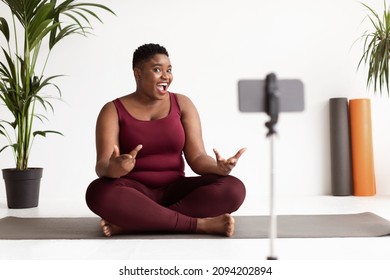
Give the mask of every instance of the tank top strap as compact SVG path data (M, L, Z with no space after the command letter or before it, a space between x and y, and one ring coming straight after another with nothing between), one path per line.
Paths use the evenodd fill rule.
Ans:
M119 99L120 98L117 98L112 101L114 104L116 108L118 116L118 119L122 119L125 115L127 112L127 110Z
M180 117L181 115L181 109L177 99L177 97L175 93L171 93L170 91L170 98L171 102L170 100L171 108L171 113L177 113Z
M176 94L170 92L170 111L169 115L176 114L180 116L181 116L181 109L179 104L177 98ZM118 115L119 119L121 119L124 117L129 115L128 111L127 110L122 103L119 98L117 98L112 101L114 104L116 108Z

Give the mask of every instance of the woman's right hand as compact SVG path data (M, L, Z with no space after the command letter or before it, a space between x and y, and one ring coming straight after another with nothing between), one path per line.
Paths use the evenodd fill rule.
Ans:
M110 177L118 178L123 176L127 174L131 171L132 171L135 165L136 161L136 157L138 153L142 148L144 146L140 145L137 145L130 153L126 154L120 154L119 147L116 145L114 145L114 149L112 154L109 160L109 166L108 166Z

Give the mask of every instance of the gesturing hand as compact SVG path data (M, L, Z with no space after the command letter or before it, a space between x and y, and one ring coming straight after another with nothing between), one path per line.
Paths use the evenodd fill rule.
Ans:
M227 159L224 159L215 148L213 150L215 154L217 163L217 166L220 173L220 175L228 175L236 165L241 155L245 152L246 148L242 148L233 156Z
M110 158L110 164L112 167L116 175L116 177L120 177L125 175L131 171L134 168L136 160L136 157L138 153L142 148L144 146L140 145L136 146L130 153L126 154L120 154L119 147L116 145L114 145L114 149L112 154Z

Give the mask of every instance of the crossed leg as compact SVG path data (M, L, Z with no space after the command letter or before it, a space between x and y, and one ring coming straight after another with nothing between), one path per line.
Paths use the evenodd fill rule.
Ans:
M108 236L128 232L192 232L224 235L231 236L234 232L234 218L229 214L239 208L245 196L245 189L241 181L231 176L222 177L210 175L212 176L185 178L181 181L167 188L164 193L161 202L159 196L150 189L135 181L124 179L111 179L101 178L92 182L88 189L86 197L87 203L91 210L102 218L100 225L104 234Z

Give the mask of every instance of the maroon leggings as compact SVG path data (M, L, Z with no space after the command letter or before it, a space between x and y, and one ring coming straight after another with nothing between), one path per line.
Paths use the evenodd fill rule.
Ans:
M152 189L134 180L123 178L118 179L100 178L93 181L87 189L86 198L87 205L93 212L107 221L122 228L127 232L177 232L188 233L195 232L197 224L197 218L212 217L227 213L231 213L237 210L243 202L245 197L245 188L242 182L234 176L203 175L195 177L184 177L168 186Z

